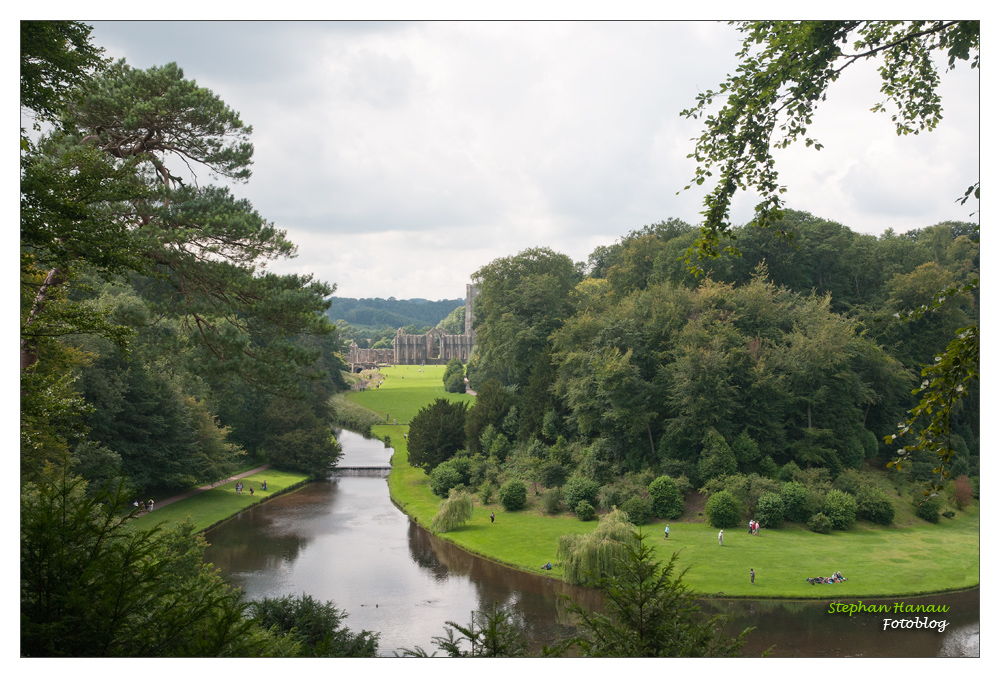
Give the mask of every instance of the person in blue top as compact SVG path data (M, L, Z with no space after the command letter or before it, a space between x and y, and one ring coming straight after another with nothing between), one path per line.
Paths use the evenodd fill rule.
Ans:
M669 524L667 524L665 528L665 539L668 539L670 531Z

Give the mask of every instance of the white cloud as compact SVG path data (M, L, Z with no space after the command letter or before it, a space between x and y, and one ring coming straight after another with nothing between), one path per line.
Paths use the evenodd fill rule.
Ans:
M697 92L716 87L733 69L740 35L728 25L703 22L464 22L400 23L150 23L97 23L94 39L139 68L175 60L198 82L213 89L254 126L255 162L252 182L235 190L300 244L300 257L274 269L315 273L318 278L337 283L341 296L459 298L471 273L491 259L544 245L582 261L597 244L609 244L630 230L671 217L697 222L705 187L676 194L691 178L694 166L687 156L701 127L678 113L694 104ZM887 116L869 113L879 87L871 72L841 79L817 114L813 132L827 147L821 152L798 147L782 152L779 165L789 205L873 233L890 225L899 231L968 216L969 209L953 203L978 173L978 72L944 75L945 121L935 133L897 139ZM734 202L733 221L740 224L752 216L754 196L740 194Z

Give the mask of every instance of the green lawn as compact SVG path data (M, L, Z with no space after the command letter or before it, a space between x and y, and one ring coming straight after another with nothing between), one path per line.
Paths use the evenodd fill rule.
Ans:
M387 423L391 425L394 419L398 425L408 424L420 409L430 404L437 398L444 398L450 401L468 401L471 405L474 400L473 395L445 393L443 382L444 366L395 366L381 368L381 373L386 377L379 388L369 388L363 392L353 391L347 394L347 398L351 401L364 406L380 415L383 420L388 416Z
M236 480L155 510L138 518L134 524L147 528L161 522L172 524L191 518L197 530L204 530L236 514L273 496L305 482L308 478L307 474L280 471L269 469L241 479L245 487L244 493L239 495L235 492ZM263 492L259 490L261 481L267 481L268 490ZM252 483L256 494L251 498L248 491Z
M726 530L723 547L718 546L718 530L702 522L672 521L670 540L663 540L664 521L642 527L665 560L672 551L680 551L680 565L689 568L684 580L699 594L741 597L794 598L844 598L907 595L971 587L979 584L979 509L971 507L951 520L943 518L937 525L922 522L902 528L880 528L862 522L851 531L820 535L799 526L764 531L756 538L739 529ZM430 491L427 474L406 464L405 425L419 409L437 397L464 398L442 392L443 367L398 367L382 369L387 378L380 389L350 394L351 399L384 415L396 416L398 424L375 426L371 433L384 439L388 436L395 451L389 485L392 500L421 525L428 527L441 501ZM559 535L590 531L597 522L584 523L570 516L548 517L534 507L537 498L528 493L531 504L527 510L509 514L497 505L476 506L472 520L456 532L438 535L470 551L527 571L538 572L541 565L550 560L555 568L545 576L561 576L562 570L554 558ZM829 576L839 569L849 580L841 584L813 586L805 582L806 577ZM757 573L755 586L749 583L750 567ZM489 512L496 513L496 522L490 525Z
M852 531L835 531L827 535L816 534L798 525L775 530L764 530L754 538L744 529L725 530L723 547L718 546L718 530L705 523L671 522L670 540L663 540L664 521L646 527L664 558L673 550L681 550L680 563L690 569L685 578L691 587L701 593L743 597L846 598L913 594L972 587L979 583L979 517L977 509L968 509L965 513L935 525L927 523L907 528L883 528L860 522ZM839 570L848 578L847 582L830 585L809 585L805 577L828 576ZM756 570L756 583L752 587L749 581L749 568Z
M506 512L498 505L482 507L477 500L472 519L459 530L439 535L469 551L523 570L540 572L540 566L551 560L554 569L545 576L561 577L562 567L556 563L555 549L558 538L562 534L588 532L596 523L584 523L573 517L553 517L543 516L534 511ZM401 434L408 431L408 426L373 426L373 434L384 439L389 435L394 449L389 485L390 494L397 505L428 530L442 500L429 489L429 477L422 470L408 465L406 443ZM491 524L489 518L491 510L496 516L496 522Z

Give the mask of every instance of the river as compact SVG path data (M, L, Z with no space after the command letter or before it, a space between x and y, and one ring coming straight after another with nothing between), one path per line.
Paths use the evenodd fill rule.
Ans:
M331 600L348 615L345 623L353 630L379 631L381 655L391 656L401 648L421 647L434 652L433 637L444 635L445 621L468 624L472 610L489 608L494 601L511 606L523 623L536 651L573 632L564 595L568 595L588 609L598 609L601 599L595 591L571 586L546 577L517 571L472 555L420 528L390 502L384 471L370 470L341 474L256 506L209 532L206 561L215 564L230 583L242 587L251 599L306 593L322 600ZM882 618L914 618L919 615L829 614L829 602L710 600L701 602L706 612L732 615L729 631L755 626L744 655L757 656L770 647L773 656L810 657L853 656L882 657L979 656L979 590L970 591L927 598L906 598L907 604L948 604L949 613L929 617L949 623L944 632L928 629L882 629ZM337 434L345 453L340 466L388 468L391 451L378 442L346 430Z

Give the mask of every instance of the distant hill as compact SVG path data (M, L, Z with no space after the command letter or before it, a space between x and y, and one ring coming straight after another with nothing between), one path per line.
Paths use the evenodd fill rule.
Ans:
M464 306L465 299L430 301L422 298L404 300L373 298L359 299L332 297L328 315L332 321L343 320L355 327L365 329L378 329L403 327L411 325L426 326L435 326L459 306Z

